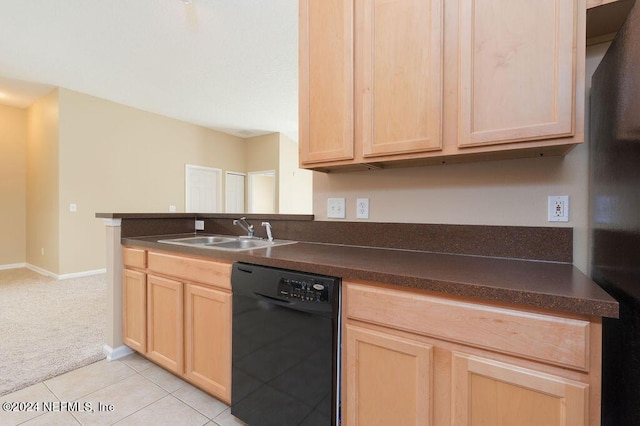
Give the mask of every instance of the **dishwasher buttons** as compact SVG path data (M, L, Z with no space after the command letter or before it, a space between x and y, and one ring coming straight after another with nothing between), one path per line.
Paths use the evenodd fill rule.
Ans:
M315 280L288 279L284 278L280 280L278 291L279 296L289 300L293 300L307 302L326 303L329 299L329 287Z

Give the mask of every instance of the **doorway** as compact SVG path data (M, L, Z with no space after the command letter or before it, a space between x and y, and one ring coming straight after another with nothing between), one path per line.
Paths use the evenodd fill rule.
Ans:
M275 170L265 170L267 171L248 172L248 213L277 213L276 208L276 193Z

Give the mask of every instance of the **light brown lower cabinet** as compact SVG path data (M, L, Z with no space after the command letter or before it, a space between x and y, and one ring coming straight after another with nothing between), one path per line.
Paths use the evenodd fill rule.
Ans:
M387 424L453 426L595 426L600 424L601 324L599 319L531 310L515 307L444 297L414 290L401 290L374 283L343 281L343 364L342 397L343 421L346 425L383 425Z
M146 274L142 272L129 269L124 269L123 286L123 339L124 343L133 349L141 353L146 353L146 340L147 328L146 324L147 306Z
M153 251L130 247L124 247L123 305L123 339L126 344L151 360L226 403L230 403L231 393L231 326L232 298L230 281L231 263Z
M342 401L342 418L345 425L417 425L492 426L496 425L595 426L600 424L600 390L602 337L601 319L431 294L411 289L404 290L375 283L344 280L343 284ZM231 403L231 263L136 248L124 248L124 338L126 343L147 357L226 403Z
M452 413L454 413L454 425L466 425L483 426L506 425L533 426L543 425L574 426L587 424L587 406L589 388L587 384L578 382L505 363L460 353L453 353L453 396Z
M147 283L147 357L170 371L179 374L183 373L183 361L184 357L183 342L183 320L184 316L183 309L183 284L178 281L148 274Z
M231 352L230 348L231 334L232 297L230 293L195 284L186 284L185 292L185 375L196 385L227 402L230 402L231 388Z
M346 404L349 408L346 420L347 424L376 425L424 425L431 424L432 405L431 400L432 378L432 346L419 342L393 335L352 325L346 324L345 342L347 358L346 381L348 390Z

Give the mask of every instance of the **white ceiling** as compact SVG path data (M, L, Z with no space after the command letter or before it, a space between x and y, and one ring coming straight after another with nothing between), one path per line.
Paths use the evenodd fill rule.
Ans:
M141 109L245 137L248 131L256 134L280 131L296 141L298 127L297 104L297 26L298 0L193 0L189 3L176 0L0 0L0 103L24 108L54 87L62 87Z

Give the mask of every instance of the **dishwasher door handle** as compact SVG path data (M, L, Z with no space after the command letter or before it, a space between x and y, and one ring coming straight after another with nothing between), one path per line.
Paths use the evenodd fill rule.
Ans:
M254 291L254 295L258 296L258 298L266 299L269 303L271 303L282 306L289 306L293 304L294 303L286 300L282 300L274 297L268 296Z

